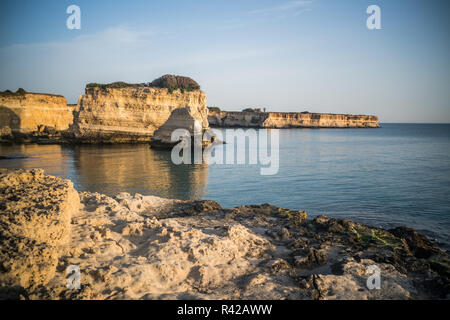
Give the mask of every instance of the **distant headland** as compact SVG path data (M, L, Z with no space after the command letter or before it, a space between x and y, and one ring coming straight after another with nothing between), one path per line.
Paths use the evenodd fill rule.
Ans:
M377 116L369 115L359 115L339 114L321 113L299 112L263 112L258 109L246 109L241 112L235 112L221 111L216 108L210 108L208 118L209 124L213 127L245 127L268 128L276 128L280 129L291 128L376 128L380 127Z

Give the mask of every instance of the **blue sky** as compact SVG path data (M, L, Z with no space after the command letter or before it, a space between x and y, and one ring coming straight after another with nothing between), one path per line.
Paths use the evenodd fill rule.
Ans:
M377 114L383 122L450 122L450 44L449 1L401 0L302 0L269 0L113 1L72 1L58 0L30 1L0 1L0 90L23 88L29 91L64 94L70 103L76 103L86 83L122 81L133 82L146 82L166 73L190 76L199 82L208 97L208 105L215 105L227 110L240 110L247 107L260 107L272 111L302 111L365 114ZM66 25L66 9L71 3L81 7L81 30L67 30ZM367 6L377 4L381 9L382 30L368 30L366 26Z

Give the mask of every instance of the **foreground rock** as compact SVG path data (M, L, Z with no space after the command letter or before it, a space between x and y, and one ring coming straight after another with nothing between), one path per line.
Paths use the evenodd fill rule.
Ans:
M79 211L79 195L73 188L72 182L43 174L43 170L25 171L21 170L10 172L0 168L0 269L0 285L12 287L35 288L40 285L46 285L50 279L54 277L59 257L65 253L65 247L71 236L71 219Z
M72 188L69 182L54 177L42 176L40 172L17 171L12 173L2 173L1 187L2 219L2 243L1 269L9 276L0 278L2 297L41 299L400 299L449 298L449 255L437 248L425 237L408 228L401 228L390 231L365 226L354 222L321 216L310 221L305 212L285 209L266 204L225 209L213 201L183 201L123 193L112 198L101 194L84 192L80 193L80 207L77 213L73 212L79 202L74 195L69 201ZM66 288L66 268L71 265L79 266L81 273L81 289ZM366 286L368 267L375 265L381 270L381 290L369 290ZM61 230L67 230L67 211L63 205L71 202L70 235ZM53 247L55 249L39 261L38 251ZM39 230L31 229L46 210ZM33 196L28 199L20 195L32 192ZM26 214L32 219L21 219ZM23 264L23 259L34 263ZM11 270L10 265L21 266ZM48 195L54 195L51 203ZM45 265L43 260L52 262Z

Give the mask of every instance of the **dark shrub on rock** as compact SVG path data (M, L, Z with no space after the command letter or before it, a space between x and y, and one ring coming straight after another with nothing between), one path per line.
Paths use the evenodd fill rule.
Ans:
M119 81L118 82L114 82L109 84L91 83L86 84L86 88L98 87L99 88L118 88L135 87L142 86L144 85L136 84L131 84Z
M149 86L157 87L162 88L166 88L170 90L174 90L178 89L190 91L192 90L196 90L200 89L200 85L192 79L188 77L172 75L165 75L156 79L149 84Z
M242 112L252 112L256 113L261 112L261 109L259 108L245 108L247 109L243 109Z
M19 88L16 92L12 92L11 90L0 91L0 95L3 96L22 96L26 94L27 93L23 88Z
M219 107L211 106L213 107L208 107L208 110L211 112L221 112L221 109Z

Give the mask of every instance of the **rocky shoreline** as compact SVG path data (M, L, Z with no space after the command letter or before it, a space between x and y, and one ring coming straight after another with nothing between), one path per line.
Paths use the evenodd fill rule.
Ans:
M325 216L308 219L307 212L282 208L267 204L249 205L226 209L213 201L185 201L122 193L114 197L88 192L77 192L70 181L44 174L43 170L12 170L0 169L0 269L0 298L8 299L450 299L450 285L449 254L438 247L426 237L409 228L403 227L387 230L367 226L347 220L330 218ZM77 266L81 271L80 289L67 289L68 266ZM371 265L380 269L381 289L369 290L366 285Z

